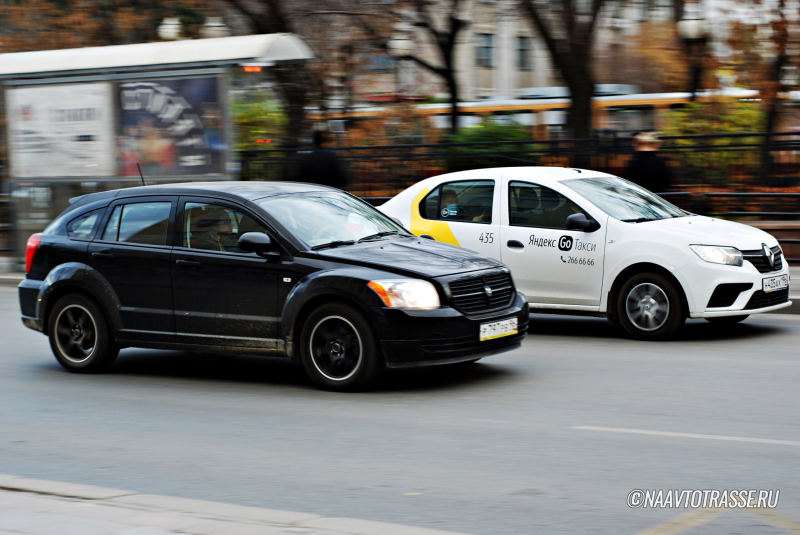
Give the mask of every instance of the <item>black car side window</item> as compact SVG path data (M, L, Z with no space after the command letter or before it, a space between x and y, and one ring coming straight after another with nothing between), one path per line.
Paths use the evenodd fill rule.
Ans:
M184 206L184 216L182 238L182 246L186 248L225 252L249 253L238 248L238 238L246 232L266 232L265 228L249 216L238 210L226 206L192 202L187 202Z
M491 225L494 193L494 180L476 180L474 181L462 181L446 183L439 186L426 196L420 203L420 214L424 219L428 219L457 222L467 222L487 224Z
M562 229L566 229L566 220L569 215L584 213L582 209L568 198L549 188L535 184L523 182L510 182L509 187L509 225L517 226Z
M99 222L106 208L101 208L84 214L68 222L66 226L67 235L71 238L80 239L91 239L94 233L95 228Z
M104 241L116 241L118 236L119 224L120 215L122 210L122 206L120 205L115 207L113 212L109 219L105 229L101 238Z
M102 239L106 241L115 241L151 245L166 245L171 202L146 202L117 206L109 219L103 234Z

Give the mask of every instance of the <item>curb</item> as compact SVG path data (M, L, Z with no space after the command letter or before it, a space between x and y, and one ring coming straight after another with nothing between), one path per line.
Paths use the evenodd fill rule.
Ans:
M45 513L56 510L59 515L106 520L112 517L118 522L129 526L158 528L195 535L229 535L239 533L296 533L329 535L468 535L434 529L357 519L328 517L314 514L278 510L193 499L143 494L116 489L64 482L30 479L0 473L0 494L23 493L29 497L29 506L25 508L24 500L17 500L13 507ZM0 509L4 505L0 499Z
M25 273L7 273L5 274L0 274L0 286L15 287L19 285L21 281L25 279Z

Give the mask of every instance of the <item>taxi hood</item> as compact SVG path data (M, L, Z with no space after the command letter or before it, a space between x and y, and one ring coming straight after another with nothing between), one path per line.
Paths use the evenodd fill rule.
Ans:
M642 223L638 223L644 228L666 232L672 234L675 239L683 239L689 244L729 246L743 250L752 250L761 249L763 243L771 247L777 245L777 240L769 234L759 229L743 224L716 218L701 216L686 216Z
M483 269L504 267L502 263L467 249L427 239L404 237L392 237L392 238L365 242L317 251L320 257L334 261L351 263L386 270L431 277L438 277Z

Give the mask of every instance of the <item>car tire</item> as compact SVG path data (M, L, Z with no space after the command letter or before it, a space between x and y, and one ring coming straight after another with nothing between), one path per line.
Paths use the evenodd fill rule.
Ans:
M620 289L617 300L617 313L621 323L625 329L632 337L643 340L654 340L666 338L678 331L685 322L686 316L681 296L678 290L672 282L662 275L655 273L646 272L634 275L625 282Z
M58 362L67 370L74 373L98 373L107 370L114 362L119 352L119 348L114 339L104 314L98 305L92 299L80 294L69 294L58 300L51 310L48 321L48 332L51 348Z
M353 307L342 303L329 303L320 306L309 315L304 324L301 335L301 359L306 370L314 382L324 389L336 391L356 391L364 388L377 379L385 367L377 340L372 328L363 315Z
M749 317L749 315L740 315L738 316L730 316L718 317L704 318L709 322L716 325L731 325L739 323L743 321Z

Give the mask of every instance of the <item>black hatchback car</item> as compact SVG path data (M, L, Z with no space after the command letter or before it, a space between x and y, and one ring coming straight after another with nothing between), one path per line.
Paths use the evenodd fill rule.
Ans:
M509 270L498 262L458 247L416 237L363 201L340 190L301 183L221 182L139 187L80 196L44 232L28 239L25 280L18 286L24 325L47 334L56 359L71 372L100 372L112 364L120 348L129 347L281 355L301 362L313 380L324 388L346 390L362 387L378 376L383 369L465 362L517 348L527 331L528 309L524 296L516 292Z

